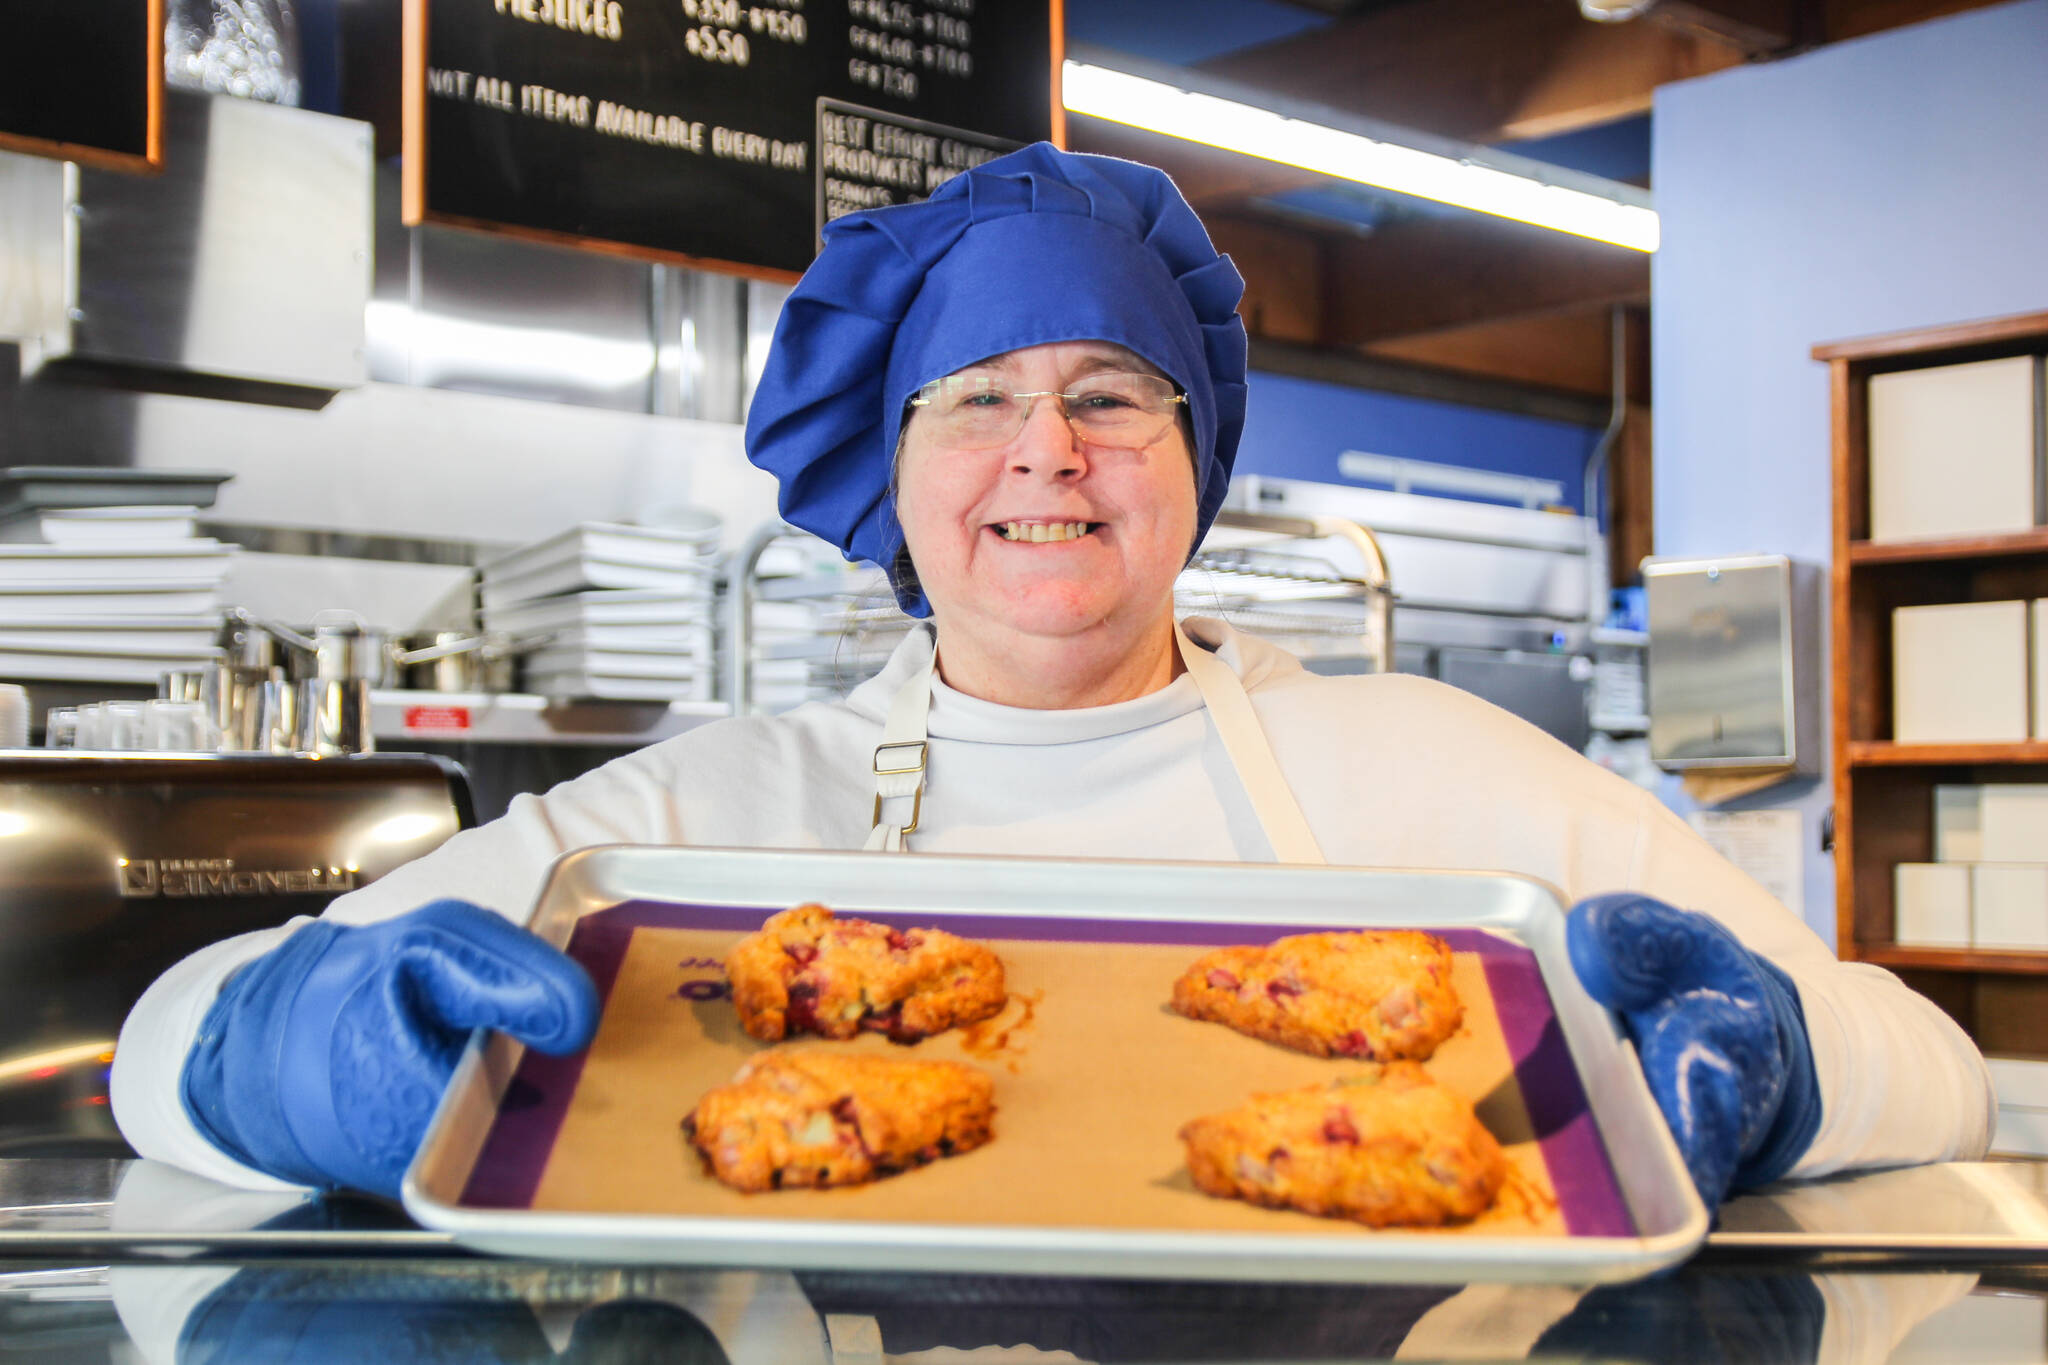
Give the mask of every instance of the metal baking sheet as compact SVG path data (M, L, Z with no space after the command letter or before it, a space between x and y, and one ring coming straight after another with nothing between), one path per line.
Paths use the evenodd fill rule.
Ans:
M620 847L582 850L558 860L538 900L531 927L589 966L607 1000L606 1026L588 1054L546 1059L499 1035L473 1039L405 1183L405 1205L420 1222L491 1253L724 1265L1274 1280L1608 1282L1644 1275L1686 1257L1704 1238L1708 1219L1614 1019L1583 993L1567 964L1560 899L1545 884L1514 876L1261 865ZM714 949L700 946L679 963L652 960L677 942L729 944L773 912L808 899L883 922L936 925L1001 945L1038 964L1029 994L1039 1017L1061 1011L1066 982L1123 970L1116 955L1188 962L1207 948L1329 927L1419 927L1444 935L1472 976L1500 1061L1494 1096L1510 1094L1526 1131L1509 1156L1542 1172L1557 1209L1544 1229L1485 1219L1458 1230L1385 1231L1199 1195L1161 1143L1201 1108L1173 1107L1106 1027L1100 1052L980 1051L997 1082L997 1139L990 1147L867 1187L740 1196L699 1175L675 1127L697 1096L690 1084L619 1087L618 1053L663 1021L647 1002L714 1023L691 1037L696 1048L759 1048L725 1018ZM1135 1035L1170 1027L1244 1066L1267 1066L1276 1089L1344 1063L1308 1058L1163 1013L1171 973L1111 993ZM1128 1123L1067 1137L1038 1110L1050 1085L1145 1098ZM1058 1197L1081 1161L1100 1161L1100 1143L1151 1144L1114 1155L1149 1171L1123 1199L1073 1210ZM618 1170L589 1158L592 1128L610 1126ZM647 968L707 968L647 993ZM1045 1208L1018 1215L1019 1185L1042 1192ZM632 1167L657 1173L640 1202ZM675 1064L678 1075L711 1060L693 1051Z

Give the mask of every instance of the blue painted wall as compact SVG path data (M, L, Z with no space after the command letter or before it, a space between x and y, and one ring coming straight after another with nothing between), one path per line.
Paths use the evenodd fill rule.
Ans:
M1694 556L1758 549L1827 562L1831 535L1828 373L1808 356L1815 343L1913 327L2048 308L2048 0L2023 0L1837 45L1782 63L1744 67L1659 89L1654 114L1653 180L1664 240L1652 266L1656 550L1663 556ZM1806 917L1833 941L1833 868L1817 850L1818 820L1832 798L1825 779L1753 798L1751 806L1796 807L1807 813Z
M1389 394L1363 391L1284 375L1252 373L1246 428L1236 467L1237 472L1362 486L1338 473L1337 460L1342 451L1351 450L1552 479L1564 485L1564 504L1575 509L1583 506L1583 470L1600 432L1596 428Z

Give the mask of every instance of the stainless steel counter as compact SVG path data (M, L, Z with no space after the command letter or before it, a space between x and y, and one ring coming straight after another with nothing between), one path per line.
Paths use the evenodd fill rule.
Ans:
M763 1365L1005 1365L1014 1362L1349 1362L1387 1359L2048 1362L2048 1166L2030 1163L1957 1164L1784 1186L1731 1201L1705 1251L1675 1275L1590 1292L1552 1287L1227 1285L1167 1281L727 1271L494 1260L472 1256L381 1202L234 1191L149 1162L0 1160L0 1358L63 1361L679 1361Z

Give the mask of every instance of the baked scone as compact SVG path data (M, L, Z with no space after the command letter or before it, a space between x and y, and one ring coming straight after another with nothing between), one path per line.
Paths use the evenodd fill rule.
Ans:
M717 1180L744 1192L857 1184L977 1148L992 1138L993 1088L989 1076L965 1063L904 1059L822 1048L769 1051L747 1062L730 1083L707 1092L683 1121L683 1130Z
M1461 1025L1463 1009L1451 981L1452 952L1440 938L1418 931L1334 931L1283 937L1264 947L1226 947L1200 957L1173 985L1172 1008L1186 1017L1222 1023L1242 1033L1310 1054L1377 1060L1425 1060Z
M837 918L823 906L808 903L777 914L732 949L724 963L743 1028L753 1037L772 1042L804 1031L843 1041L862 1031L879 1031L904 1044L999 1013L1007 999L1001 961L987 948L936 928L900 930L855 918Z
M1345 1217L1373 1226L1433 1226L1472 1218L1491 1206L1505 1178L1505 1160L1496 1139L1477 1119L1470 1103L1439 1084L1417 1063L1397 1060L1319 1085L1254 1096L1244 1108L1191 1121L1180 1130L1194 1184L1208 1194L1331 1217Z

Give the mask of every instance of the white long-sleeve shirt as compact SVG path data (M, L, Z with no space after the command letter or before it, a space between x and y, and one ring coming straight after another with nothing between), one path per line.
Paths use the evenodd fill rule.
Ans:
M1985 1150L1996 1114L1988 1073L1974 1045L1945 1014L1880 967L1841 963L1812 931L1648 795L1499 708L1458 690L1417 676L1318 677L1277 647L1197 618L1186 627L1241 677L1280 765L1327 859L1334 864L1515 872L1550 882L1572 899L1628 889L1713 915L1797 982L1822 1095L1822 1125L1793 1174L1977 1157ZM330 904L325 917L350 924L386 919L438 898L459 896L524 921L551 859L572 848L611 843L860 849L868 833L873 799L871 759L896 688L929 657L929 636L915 631L879 675L839 702L811 704L781 716L716 722L620 758L539 796L516 797L506 815ZM1189 677L1127 703L1042 712L992 704L933 682L927 783L915 851L1268 862L1273 851ZM129 1014L116 1052L111 1097L120 1128L140 1153L235 1184L274 1185L203 1140L179 1104L179 1076L203 1015L229 973L291 932L287 926L236 937L195 954L162 976Z

